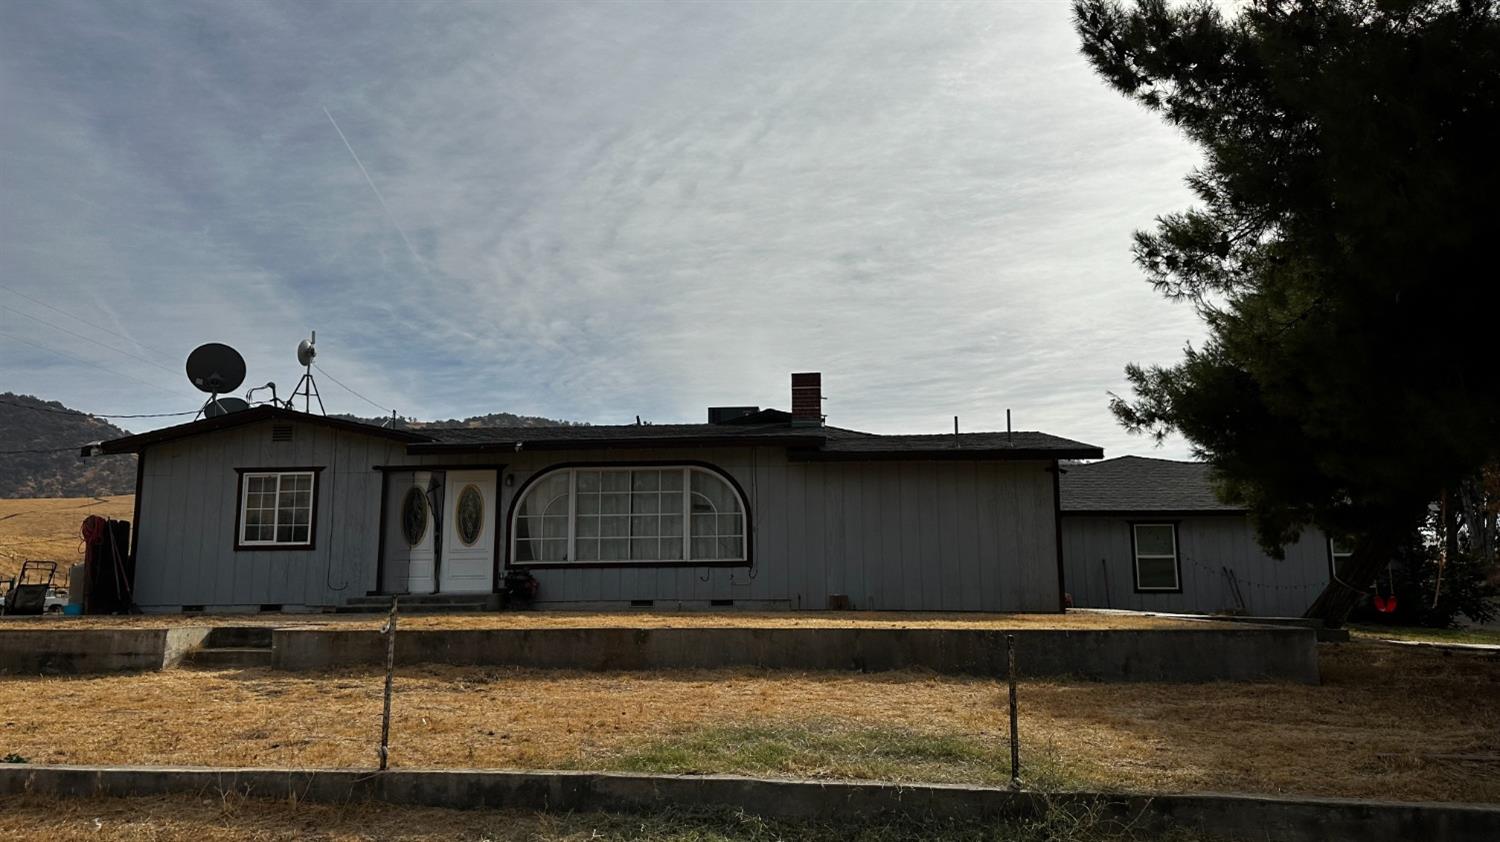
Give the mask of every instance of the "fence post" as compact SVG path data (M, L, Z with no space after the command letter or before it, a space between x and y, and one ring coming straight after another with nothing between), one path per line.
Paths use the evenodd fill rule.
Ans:
M393 596L387 623L382 630L387 639L386 664L381 735L379 751L379 770L384 771L388 769L389 740L392 702L398 603L398 598Z
M1020 772L1019 751L1015 638L1014 634L1006 634L1006 643L1008 668L1009 700L1010 767L1011 787L1020 788Z

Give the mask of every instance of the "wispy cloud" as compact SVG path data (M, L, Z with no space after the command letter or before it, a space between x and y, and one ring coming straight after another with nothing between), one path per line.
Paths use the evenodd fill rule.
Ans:
M174 367L198 341L225 340L245 350L253 380L292 378L294 342L315 327L328 371L378 402L424 417L505 410L597 421L698 419L708 403L785 405L789 370L822 369L834 421L880 431L941 431L957 413L968 430L1000 425L1011 407L1019 424L1098 442L1114 452L1148 447L1115 428L1104 407L1126 361L1167 361L1201 332L1190 311L1156 298L1129 261L1129 232L1190 201L1181 181L1195 155L1172 131L1103 87L1078 54L1064 4L473 4L197 4L192 7L7 3L0 11L0 283L130 337ZM99 409L156 409L168 397L2 337L5 386ZM189 405L194 393L156 368L83 345L72 352L180 392ZM57 343L44 327L0 315L0 330ZM55 318L0 289L0 304ZM330 388L331 402L356 412L363 404Z

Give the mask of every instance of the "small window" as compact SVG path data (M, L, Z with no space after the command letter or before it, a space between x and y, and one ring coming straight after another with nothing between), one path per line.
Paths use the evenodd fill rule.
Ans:
M1331 576L1337 578L1339 569L1343 566L1345 560L1354 553L1348 546L1330 538L1328 542L1328 550Z
M1135 582L1137 591L1180 591L1179 561L1178 556L1176 526L1170 523L1152 524L1133 524L1135 564Z
M313 543L312 516L316 471L305 471L245 472L241 476L240 530L237 547L242 549L291 547L296 548L310 548Z

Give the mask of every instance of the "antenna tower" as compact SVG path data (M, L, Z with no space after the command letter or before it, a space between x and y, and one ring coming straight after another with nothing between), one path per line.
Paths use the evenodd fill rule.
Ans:
M311 371L316 354L315 344L316 332L312 330L310 339L301 340L298 345L297 354L298 363L304 366L304 373L286 402L287 408L295 409L295 399L300 395L304 400L304 412L310 413L311 402L316 398L321 414L327 414Z

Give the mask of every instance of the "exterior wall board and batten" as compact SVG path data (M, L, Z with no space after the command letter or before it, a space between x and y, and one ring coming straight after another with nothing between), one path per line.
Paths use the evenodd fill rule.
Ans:
M1229 611L1237 608L1222 568L1233 569L1248 613L1259 616L1300 616L1329 582L1328 545L1322 533L1312 528L1296 543L1286 547L1284 560L1273 559L1260 550L1247 517L1241 513L1162 515L1142 512L1125 516L1106 516L1065 513L1062 520L1066 584L1075 606L1180 613ZM1134 586L1132 524L1175 523L1177 528L1178 560L1181 580L1179 592L1137 592Z
M402 442L314 423L268 421L151 444L143 452L135 598L145 610L173 610L186 604L213 609L334 606L376 590L384 483L381 469L504 465L498 476L495 516L502 564L509 545L508 518L514 496L532 475L564 463L708 463L735 479L749 504L751 566L530 567L540 583L539 605L555 607L614 605L652 599L659 607L734 599L736 606L822 609L832 594L846 595L860 609L1057 611L1060 604L1052 462L1042 460L859 460L828 462L790 460L784 446L666 447L647 449L586 449L413 456ZM319 466L313 549L234 550L239 488L235 468L270 469ZM292 425L291 441L272 441L271 427Z

